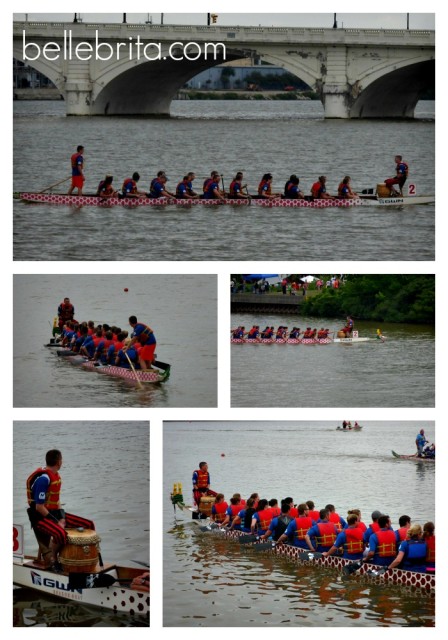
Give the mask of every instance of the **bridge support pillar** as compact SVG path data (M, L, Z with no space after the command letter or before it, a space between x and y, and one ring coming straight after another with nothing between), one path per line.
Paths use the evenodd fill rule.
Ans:
M325 114L325 118L350 118L348 103L348 98L349 96L346 85L343 87L337 87L325 85L323 89L323 101Z
M92 93L92 84L89 82L81 82L67 82L65 88L66 110L67 115L86 116L91 115Z
M322 95L326 118L349 118L349 105L348 101L349 93L349 87L347 81L347 47L327 47L326 72L323 79Z

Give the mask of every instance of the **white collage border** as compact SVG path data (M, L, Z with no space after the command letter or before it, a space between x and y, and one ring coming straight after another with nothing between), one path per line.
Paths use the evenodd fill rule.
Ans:
M257 272L261 267L259 262L59 262L12 262L12 207L10 203L10 186L12 182L12 127L4 124L1 131L8 146L0 158L6 203L3 214L2 257L4 326L10 328L6 320L12 319L12 274L42 273L55 274L179 274L218 274L218 409L115 409L70 409L70 420L150 420L150 497L151 531L150 555L151 571L151 627L149 633L156 633L158 638L173 638L180 633L187 639L210 633L219 640L235 632L267 636L277 632L278 627L233 629L163 628L163 569L162 560L163 538L162 517L165 500L160 483L163 473L162 455L163 441L163 420L254 420L254 409L230 409L230 353L228 337L230 306L229 273ZM436 343L436 409L358 409L359 420L435 420L439 454L446 455L446 394L444 381L447 377L446 352L442 332L447 311L445 273L448 263L445 254L446 223L443 202L444 141L446 137L446 128L443 123L446 91L444 67L448 59L445 42L448 34L447 9L439 3L429 1L423 6L415 0L408 0L406 8L411 12L436 13L438 59L437 70L436 166L438 170L436 262L262 262L264 272L357 273L436 273L437 326L440 336ZM6 519L11 520L12 510L12 421L33 420L65 420L67 414L62 409L12 409L12 336L5 337L4 368L6 372L2 381L2 402L6 419L3 424L2 467L4 471L2 510ZM448 617L443 595L447 593L447 562L442 553L447 547L447 520L443 496L447 475L438 465L436 476L436 501L437 533L439 538L437 616L435 629L388 629L386 633L405 633L407 638L431 632L437 637L448 632ZM0 531L1 549L5 549L6 563L1 602L1 630L11 630L12 619L11 605L10 526L5 522ZM260 2L248 0L242 8L239 2L216 0L205 2L201 1L190 7L194 12L245 13L268 12ZM113 0L105 5L98 0L77 2L73 8L88 13L130 10L146 12L153 9L139 0L128 7ZM3 78L8 87L11 70L11 9L0 8L4 30L1 43ZM319 5L320 13L340 11L365 14L355 2L341 2L338 6L323 0ZM93 632L111 640L121 638L123 633L148 634L148 629L95 628ZM300 409L301 420L334 419L334 409ZM353 634L372 635L378 628L331 629L332 637L341 638ZM283 0L275 5L275 13L299 13L301 7L295 2ZM44 13L61 13L61 4L52 0L39 1L37 11ZM161 8L170 13L187 13L184 3L167 1ZM6 104L0 104L3 123L12 123L12 106L7 95ZM27 630L17 628L12 631L18 639L33 634L48 634L48 629ZM279 419L279 409L262 408L258 420ZM376 13L391 13L391 3L380 0L374 6ZM14 12L36 11L35 3L19 2ZM281 409L280 418L286 420L297 419L293 409ZM73 636L80 634L79 629L65 628L64 635Z

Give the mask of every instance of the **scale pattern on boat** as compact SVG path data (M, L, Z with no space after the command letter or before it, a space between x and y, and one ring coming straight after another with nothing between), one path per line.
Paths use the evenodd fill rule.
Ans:
M95 362L87 361L82 364L82 368L89 370L94 370L105 375L124 378L136 382L136 376L132 370L112 365L102 366L95 366ZM166 376L161 375L159 371L146 371L136 370L135 372L140 382L159 382L164 380Z
M361 566L357 573L376 582L391 582L395 584L413 587L430 592L435 592L435 575L430 573L420 573L398 569L393 569L384 574L377 576L368 573L369 570L382 569L382 567L369 563ZM299 556L304 550L300 548L288 545L281 545L270 550L266 553L282 556L307 565L313 565L317 564L321 566L334 568L341 570L353 561L338 557L333 556L308 560L304 560ZM245 535L240 531L233 530L224 532L226 537L236 540L242 535ZM220 532L220 530L211 530L212 533Z

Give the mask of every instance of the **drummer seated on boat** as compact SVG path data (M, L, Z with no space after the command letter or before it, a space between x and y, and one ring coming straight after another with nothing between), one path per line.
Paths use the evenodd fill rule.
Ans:
M341 183L339 184L338 189L338 197L344 199L353 199L358 197L358 194L352 190L351 185L351 180L350 176L345 176Z
M323 556L339 555L339 550L343 547L343 558L353 560L359 560L363 558L365 544L363 540L363 530L358 527L358 516L355 514L350 514L347 519L348 526L344 530L340 531L332 547L327 552L323 552Z
M181 199L196 199L200 196L193 191L192 182L195 178L195 173L191 172L186 175L183 179L176 187L176 198Z
M62 466L62 453L58 450L54 449L46 452L46 466L38 468L29 475L26 482L27 498L29 506L27 512L34 532L39 543L40 550L46 567L58 568L57 563L57 553L67 541L66 527L71 528L81 527L94 530L95 526L92 521L72 514L66 513L61 507L60 499L61 479L59 472Z
M317 182L314 183L311 188L311 194L314 199L334 199L334 197L329 194L326 189L326 183L327 179L326 176L320 176Z
M220 179L220 174L216 172L212 172L211 178L207 179L204 183L203 190L203 199L208 199L212 200L214 199L225 200L225 194L221 191L219 187Z
M299 180L296 176L292 176L289 183L287 183L287 187L285 189L285 198L290 199L304 199L304 193L300 189L299 184Z
M243 194L242 190L246 189L247 192L247 185L242 185L243 176L243 172L237 172L229 187L229 199L250 199L250 194Z
M113 180L113 176L109 175L106 175L104 180L100 181L97 190L96 195L102 198L108 198L116 196L118 192L114 188L112 184Z
M126 198L131 198L144 197L147 195L143 192L139 192L137 184L140 179L140 176L138 172L134 172L131 178L126 178L123 183L122 188L122 196Z

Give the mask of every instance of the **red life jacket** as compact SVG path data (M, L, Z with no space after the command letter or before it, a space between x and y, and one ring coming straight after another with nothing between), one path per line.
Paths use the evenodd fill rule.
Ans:
M370 528L371 528L373 533L378 533L376 532L380 531L380 528L377 522L374 522L370 524Z
M214 516L214 521L219 523L224 521L228 507L228 504L224 501L220 503L216 503L213 505L215 513Z
M329 521L333 523L336 527L338 533L342 531L343 528L340 519L340 515L335 512L333 512L329 514Z
M267 530L272 520L272 512L270 508L267 508L257 512L259 519L258 527L262 530Z
M93 343L95 347L96 348L97 348L99 344L103 339L103 337L102 336L98 336L94 335L92 338Z
M123 193L127 192L131 193L135 193L137 189L137 185L136 181L131 178L126 178L123 183L122 188ZM128 191L127 189L128 185L132 185L132 188Z
M78 168L78 159L79 157L83 158L82 154L79 152L75 152L77 153L72 154L71 159L71 165L72 169L77 168Z
M37 478L45 474L50 478L50 484L47 490L44 506L49 510L59 509L59 504L61 484L61 478L58 472L54 472L46 468L39 467L26 479L27 498L29 506L33 502L32 493L32 487Z
M103 346L103 350L106 351L110 348L109 347L113 345L114 347L116 344L117 343L113 341L115 340L111 340L105 339L104 342Z
M209 475L208 471L198 470L194 471L197 475L197 486L199 489L203 488L207 488L207 487L209 483Z
M258 330L254 328L253 328L249 331L248 336L249 337L251 337L255 335Z
M380 530L376 532L376 534L379 543L377 547L376 554L380 557L396 557L396 539L394 531L390 529L384 530Z
M231 515L231 517L234 517L238 515L238 514L242 509L242 505L240 504L236 505L230 505Z
M330 522L324 522L320 523L316 523L320 534L317 538L317 542L319 546L326 547L331 547L334 543L337 537L334 524Z
M141 345L145 345L146 343L149 339L151 332L152 334L152 330L149 326L139 322L138 324L144 326L145 328L143 332L139 334L138 339L138 340Z
M265 195L263 194L271 195L271 186L269 183L269 181L263 180L259 183L258 190L258 195ZM267 189L267 190L264 191L263 189L265 185L269 185Z
M319 198L320 192L322 186L320 182L318 181L312 185L311 191L314 198Z
M398 531L400 541L402 541L406 540L407 536L408 528L404 527L402 527L397 530L397 533Z
M304 540L305 536L308 531L313 525L312 518L304 516L300 516L295 518L296 528L294 535L294 539L300 540Z
M204 181L203 186L203 192L206 193L214 180L213 178L208 178Z
M288 514L291 518L294 518L299 517L298 510L297 508L292 506L289 511Z
M270 507L270 508L272 515L273 518L281 515L281 511L280 507Z
M320 517L320 515L318 511L314 510L309 510L308 515L312 520L317 521Z
M427 550L426 561L429 562L435 563L435 536L433 535L424 539L426 543L427 546Z
M74 316L74 306L70 303L65 305L63 301L60 306L61 308L61 312L60 317L64 322L68 320L72 320Z
M359 527L353 528L348 527L344 531L346 538L346 546L347 552L353 554L357 553L361 553L364 549L363 536L363 532Z
M237 193L235 191L235 185L239 184L238 183L238 181L234 180L230 183L229 190L229 194L230 198L238 196L237 195Z

